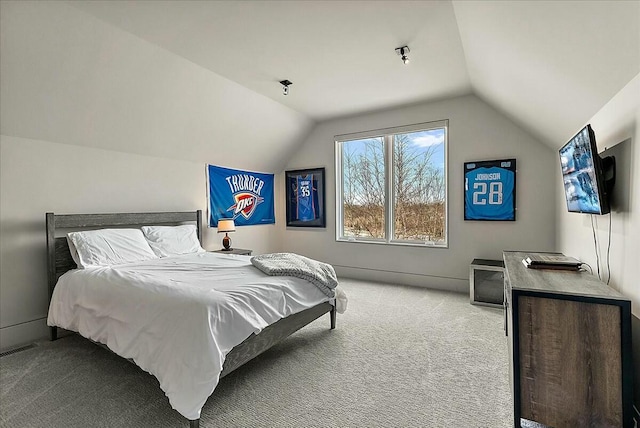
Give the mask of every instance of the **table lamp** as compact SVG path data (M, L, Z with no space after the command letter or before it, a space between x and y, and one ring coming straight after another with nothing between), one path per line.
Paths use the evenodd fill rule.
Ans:
M231 240L228 235L228 232L235 232L235 225L234 220L229 218L230 219L219 219L217 227L219 233L225 233L225 236L222 241L223 247L223 251L232 251L231 244Z

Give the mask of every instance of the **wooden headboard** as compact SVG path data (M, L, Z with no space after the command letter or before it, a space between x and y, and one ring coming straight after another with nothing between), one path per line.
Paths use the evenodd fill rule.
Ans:
M57 215L53 213L46 213L47 254L49 300L50 300L58 278L66 272L77 267L71 256L67 241L66 236L56 237L56 229L73 230L79 230L116 227L120 228L129 226L136 227L147 225L181 224L187 222L196 222L198 240L202 243L202 235L201 222L202 210L181 212L145 213L121 213L99 214L79 214Z

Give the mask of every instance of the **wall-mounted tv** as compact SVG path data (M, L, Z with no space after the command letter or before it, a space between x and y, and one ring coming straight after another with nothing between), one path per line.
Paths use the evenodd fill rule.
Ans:
M610 212L609 194L615 178L615 160L612 156L603 159L598 155L594 132L589 124L587 125L565 144L559 151L566 201L569 212L596 214L605 214Z

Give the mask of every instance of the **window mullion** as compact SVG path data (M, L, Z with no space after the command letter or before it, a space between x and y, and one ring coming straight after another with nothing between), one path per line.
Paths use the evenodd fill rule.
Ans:
M394 171L393 166L394 161L393 156L393 135L385 135L384 139L385 149L385 228L386 242L390 242L393 240L394 228L393 205L394 205L393 178Z
M335 159L335 171L340 174L340 178L336 177L336 229L336 239L340 239L344 237L344 186L343 179L344 181L343 160L343 152L342 143L336 143L335 148L336 152Z

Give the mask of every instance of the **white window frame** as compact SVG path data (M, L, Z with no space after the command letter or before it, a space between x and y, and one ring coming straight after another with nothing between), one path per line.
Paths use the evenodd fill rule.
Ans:
M449 174L448 155L448 141L449 127L448 120L435 121L354 133L338 135L334 136L335 146L336 208L336 241L343 242L369 243L390 245L417 246L440 248L448 248L448 205L449 193L448 178ZM393 135L427 130L445 128L444 147L444 178L445 182L444 219L445 224L444 241L399 240L391 238L394 236L393 206L394 196L393 175L391 174L393 162ZM344 223L343 202L344 192L342 179L343 175L342 162L343 156L342 143L348 141L369 138L384 138L385 156L384 160L385 166L385 238L357 237L343 237Z

